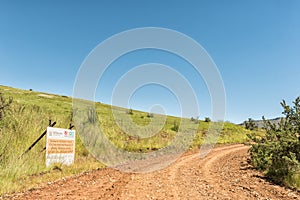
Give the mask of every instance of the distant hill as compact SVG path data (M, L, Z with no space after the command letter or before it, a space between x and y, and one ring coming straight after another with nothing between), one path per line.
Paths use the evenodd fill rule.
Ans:
M263 120L253 120L257 127L259 128L263 128L264 124ZM266 119L268 120L272 123L275 124L279 124L281 119L281 117L276 117L278 118L270 119ZM245 122L242 123L238 125L245 126L244 123Z

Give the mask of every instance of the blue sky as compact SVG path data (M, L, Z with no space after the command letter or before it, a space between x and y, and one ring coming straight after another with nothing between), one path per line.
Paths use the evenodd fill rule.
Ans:
M71 96L73 92L73 85L80 66L88 54L101 42L113 35L129 29L145 27L160 27L172 29L183 33L194 39L205 48L218 67L223 80L226 91L227 104L226 109L226 120L238 123L249 118L260 119L263 115L269 118L280 116L281 112L280 101L285 98L289 103L300 95L299 79L300 71L300 0L266 0L262 1L258 0L247 1L241 0L173 1L140 1L136 0L120 1L78 1L74 0L64 1L29 1L0 0L0 84L25 89L67 95ZM137 65L152 62L167 64L185 75L197 92L197 96L200 102L200 119L210 115L210 98L204 82L181 60L168 53L150 50L126 55L115 62L109 69L99 86L99 91L96 96L96 101L111 103L110 93L115 83L124 73ZM162 104L168 114L179 115L178 102L175 96L165 89L155 86L141 88L132 96L129 107L146 110L154 104Z

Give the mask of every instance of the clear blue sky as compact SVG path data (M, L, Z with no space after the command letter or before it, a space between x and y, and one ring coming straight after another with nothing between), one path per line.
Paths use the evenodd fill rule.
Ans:
M0 84L25 89L67 95L72 96L73 86L77 71L88 53L101 42L113 35L129 29L143 27L162 27L176 30L190 36L204 47L217 65L223 79L227 97L226 120L238 123L249 118L260 119L263 114L268 118L280 116L281 112L280 101L285 98L289 103L300 95L300 0L253 0L249 1L239 0L218 1L214 0L179 1L175 0L163 1L159 0L145 1L138 0L118 1L111 0L93 1L59 0L47 1L30 0L24 1L0 0ZM110 103L109 92L112 88L114 81L130 68L140 64L152 62L165 62L187 76L194 88L198 88L199 93L201 118L210 116L210 99L204 83L193 76L193 71L186 71L180 67L183 61L177 60L170 55L159 51L144 52L134 55L129 54L117 61L103 81L108 83L98 86L107 92L98 93L95 100ZM178 115L178 109L175 97L168 91L155 86L142 88L133 95L130 107L146 110L150 105L155 103L165 105L167 114Z

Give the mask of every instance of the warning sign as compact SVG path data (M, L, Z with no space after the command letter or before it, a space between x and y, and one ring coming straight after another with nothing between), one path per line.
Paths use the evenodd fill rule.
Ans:
M60 163L68 165L73 164L74 160L75 152L75 131L73 130L57 128L49 127L47 129L46 154L46 166L48 166L52 164L53 163Z

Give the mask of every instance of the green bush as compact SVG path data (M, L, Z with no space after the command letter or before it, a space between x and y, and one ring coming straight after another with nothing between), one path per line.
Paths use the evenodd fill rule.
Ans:
M209 123L210 121L211 123L211 119L209 117L205 117L204 121Z
M127 114L132 115L133 115L133 110L131 108L127 110Z
M147 113L147 117L149 118L153 118L154 116L154 114L152 113Z
M258 128L258 126L257 126L252 118L249 118L248 121L244 121L245 128L249 130L257 130Z
M300 188L300 140L299 136L300 130L300 96L292 103L294 104L292 107L287 105L284 99L281 104L284 110L282 113L285 117L281 119L280 124L275 124L270 122L263 117L264 123L264 127L266 131L266 135L262 137L254 137L248 136L253 140L255 144L253 144L249 151L252 159L253 165L258 169L265 171L267 176L271 178L274 182L283 183L289 186Z
M191 117L191 121L195 123L196 124L200 123L199 122L199 117L197 117L197 118Z
M173 127L170 129L176 132L178 132L179 128L179 126L177 122L175 121L174 120Z

